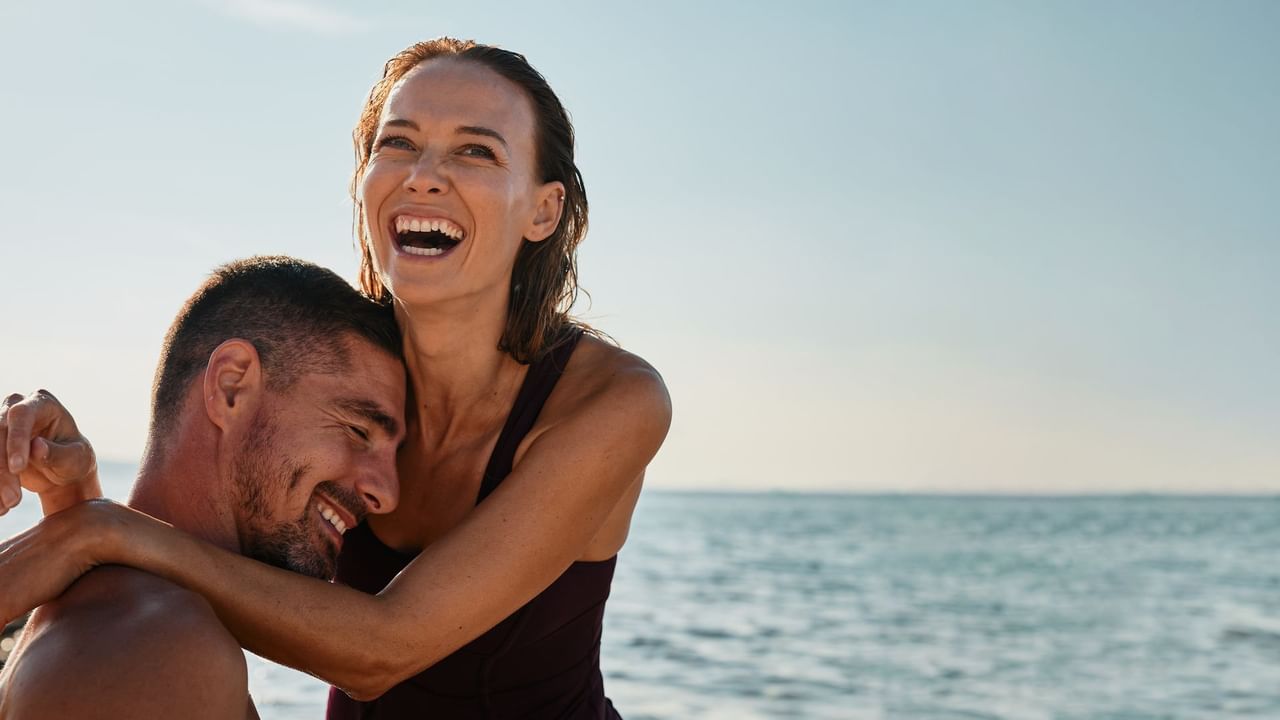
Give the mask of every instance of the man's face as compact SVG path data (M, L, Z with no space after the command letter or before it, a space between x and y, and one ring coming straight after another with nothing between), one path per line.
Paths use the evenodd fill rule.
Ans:
M242 553L280 567L325 580L333 576L344 533L370 512L389 513L398 501L395 455L404 433L405 374L401 362L363 340L348 339L349 367L339 374L304 374L284 393L271 393L245 434L231 468L238 496L237 523Z

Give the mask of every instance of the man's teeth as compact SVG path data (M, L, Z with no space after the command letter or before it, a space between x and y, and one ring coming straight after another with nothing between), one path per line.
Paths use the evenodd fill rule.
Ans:
M437 231L442 233L454 240L461 241L463 237L463 232L461 228L448 220L438 219L427 220L408 217L396 217L395 222L395 229L397 233L412 232L424 232Z
M317 507L324 518L337 530L339 534L344 534L347 529L346 525L336 513L328 507L318 502Z

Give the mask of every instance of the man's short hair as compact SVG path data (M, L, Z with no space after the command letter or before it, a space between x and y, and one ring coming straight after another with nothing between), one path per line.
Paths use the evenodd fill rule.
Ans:
M402 352L401 337L390 305L369 299L332 271L288 256L258 256L229 263L217 268L185 304L166 335L152 391L152 437L158 440L174 426L190 383L203 372L213 351L225 341L236 337L251 342L258 352L268 390L285 391L305 373L340 373L351 365L344 339L353 334L399 358Z

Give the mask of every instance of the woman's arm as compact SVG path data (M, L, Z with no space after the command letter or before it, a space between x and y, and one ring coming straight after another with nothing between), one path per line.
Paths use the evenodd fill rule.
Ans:
M72 556L54 561L55 569L42 571L54 582L78 568L105 563L128 564L161 575L204 595L229 629L246 648L269 659L305 670L361 699L376 698L396 683L425 669L490 628L542 591L583 553L612 510L658 450L670 423L670 404L663 382L651 368L639 361L617 371L608 384L531 442L523 458L502 485L455 529L426 549L376 596L280 570L206 544L139 513L102 503L89 503L68 513L97 514L88 520L103 541L96 544L63 540ZM0 587L24 577L11 573L0 559ZM15 614L13 603L0 600L0 612ZM63 513L69 521L85 520Z

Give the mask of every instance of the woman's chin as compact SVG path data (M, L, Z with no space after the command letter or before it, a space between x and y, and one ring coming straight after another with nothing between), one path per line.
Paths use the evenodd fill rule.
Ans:
M399 306L410 312L429 309L438 306L452 298L450 294L437 284L406 278L387 278L383 281Z
M457 282L441 281L425 282L421 280L392 276L383 280L393 296L403 318L411 320L428 320L434 324L447 318L454 318L475 329L482 327L490 329L494 325L500 327L504 324L507 312L508 294L505 278L502 284L485 284L478 287Z

